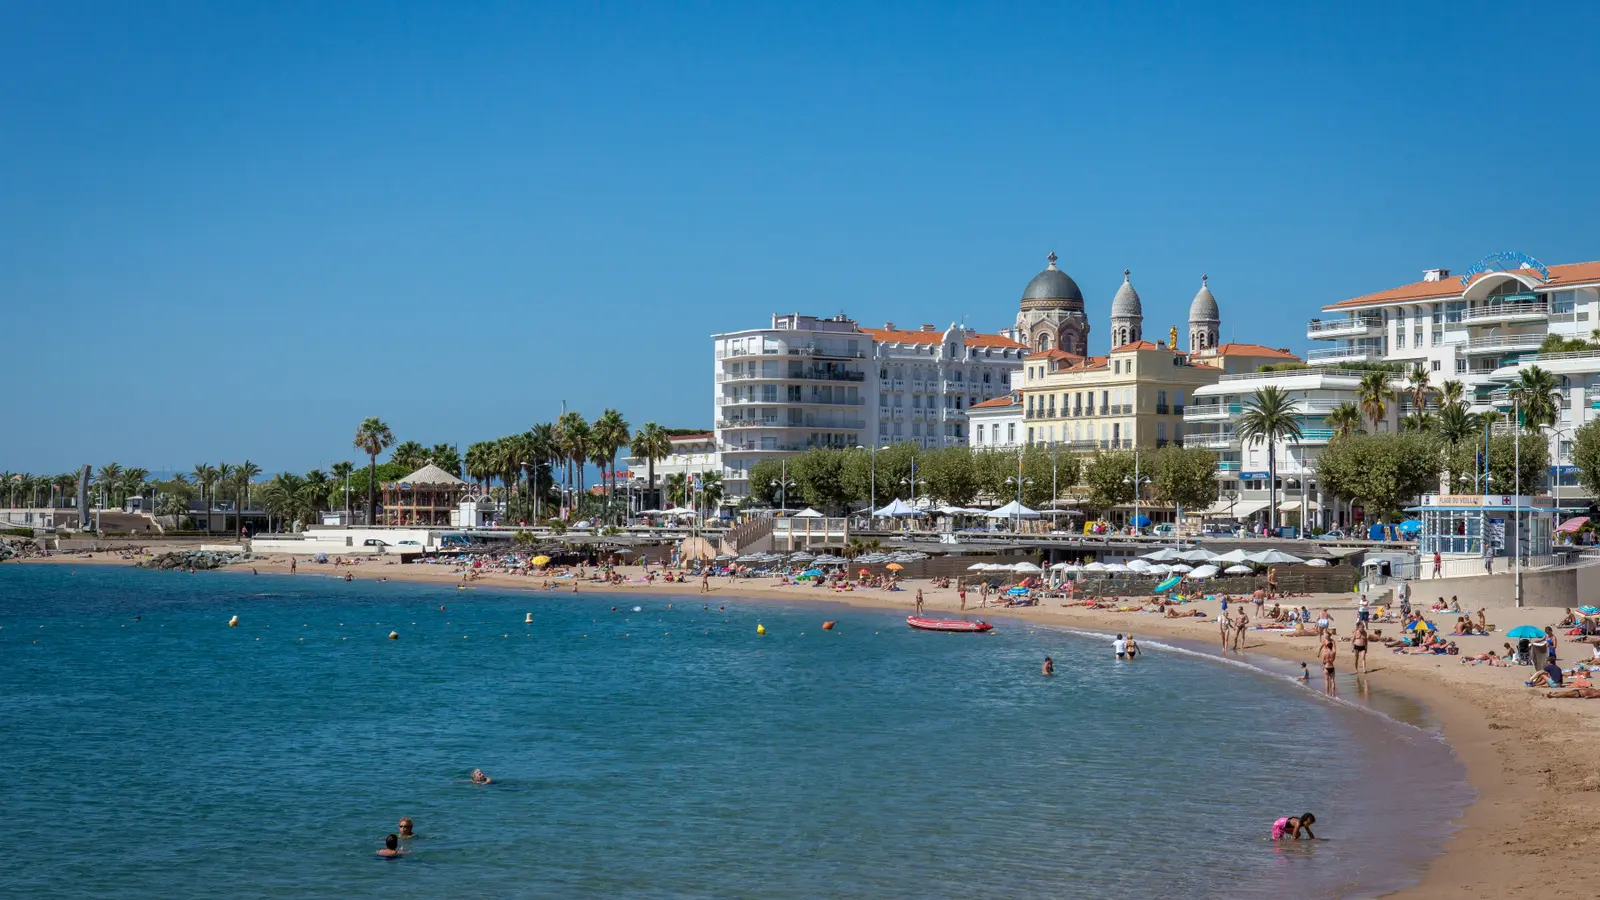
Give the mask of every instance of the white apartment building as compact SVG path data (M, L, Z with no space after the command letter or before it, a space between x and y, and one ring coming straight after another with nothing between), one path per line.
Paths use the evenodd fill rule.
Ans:
M668 456L655 460L653 469L654 483L650 483L651 468L646 460L631 453L622 459L627 471L624 477L633 482L636 491L650 488L663 489L669 476L678 475L699 475L721 471L721 458L716 445L716 438L713 431L693 434L672 436L670 440L672 449ZM661 506L669 505L663 496Z
M1458 276L1445 269L1426 270L1422 281L1324 306L1332 316L1309 321L1307 338L1335 342L1333 347L1309 352L1310 364L1331 366L1358 361L1398 362L1423 366L1435 386L1454 378L1467 385L1476 410L1509 409L1505 387L1526 365L1537 365L1560 378L1563 403L1561 419L1549 434L1553 479L1576 492L1575 470L1570 464L1571 432L1595 416L1594 405L1600 398L1600 350L1540 355L1537 350L1549 335L1591 340L1600 322L1600 261L1546 267L1523 254L1503 253L1487 258Z
M793 314L773 314L771 327L713 335L715 438L728 498L748 496L748 471L756 462L819 447L845 448L912 441L926 448L959 444L967 441L966 411L974 404L1007 392L1027 349L1006 337L982 334L953 324L942 332L927 324L916 330L862 328L845 315L823 318Z
M1183 445L1214 450L1218 455L1219 501L1205 513L1208 517L1255 523L1269 521L1269 471L1267 447L1261 440L1242 441L1236 427L1246 403L1261 388L1274 385L1287 393L1294 403L1302 439L1278 443L1275 454L1280 524L1300 524L1302 511L1306 523L1328 529L1351 522L1353 512L1322 492L1315 473L1316 457L1335 435L1325 420L1342 403L1358 403L1359 387L1364 372L1321 367L1295 370L1225 374L1217 383L1196 389L1183 417L1189 430ZM1391 403L1379 431L1396 429L1400 414Z
M1024 443L1025 428L1022 396L1020 391L1012 391L999 397L977 403L968 411L969 443L975 449L1012 449Z

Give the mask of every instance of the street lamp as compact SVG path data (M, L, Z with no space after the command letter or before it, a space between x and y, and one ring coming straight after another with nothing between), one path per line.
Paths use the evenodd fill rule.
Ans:
M1572 436L1572 428L1562 428L1552 425L1544 425L1544 429L1549 431L1556 439L1555 444L1556 450L1554 454L1555 462L1554 494L1555 504L1555 509L1552 539L1554 541L1554 531L1559 529L1561 522L1560 491L1562 474L1561 455L1561 449L1562 443L1560 439L1562 435Z
M796 482L787 478L786 471L786 459L780 459L780 480L771 482L769 486L776 489L780 493L782 511L787 512L787 495L790 489L797 486Z
M901 479L900 484L903 486L909 486L910 494L910 504L914 509L916 506L916 489L919 484L925 486L927 485L927 480L916 477L915 470L915 463L913 462L912 476Z
M1019 475L1014 477L1007 477L1006 484L1016 484L1016 519L1015 532L1020 535L1023 485L1030 486L1034 483L1032 479L1021 477L1020 456L1019 459Z
M1137 463L1135 476L1125 476L1122 480L1124 484L1129 484L1134 487L1135 495L1134 499L1135 513L1133 520L1135 534L1139 534L1140 503L1142 487L1153 482L1151 478L1138 476Z
M876 508L875 495L875 456L878 449L886 450L890 449L887 445L880 447L875 445L869 448L858 445L855 450L868 450L870 455L869 462L870 467L869 508L868 514L869 522Z

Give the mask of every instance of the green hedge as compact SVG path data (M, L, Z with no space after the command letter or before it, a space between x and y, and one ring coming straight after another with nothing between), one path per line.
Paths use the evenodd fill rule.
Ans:
M0 535L12 536L28 538L35 538L35 532L33 528L19 527L8 527L0 530Z

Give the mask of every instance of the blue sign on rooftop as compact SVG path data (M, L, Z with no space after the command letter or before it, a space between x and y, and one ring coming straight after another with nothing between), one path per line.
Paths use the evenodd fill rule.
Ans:
M1537 260L1525 254L1515 251L1505 251L1487 256L1461 274L1460 281L1463 286L1467 286L1478 275L1494 271L1509 271L1515 269L1527 268L1538 272L1546 283L1550 280L1549 269Z

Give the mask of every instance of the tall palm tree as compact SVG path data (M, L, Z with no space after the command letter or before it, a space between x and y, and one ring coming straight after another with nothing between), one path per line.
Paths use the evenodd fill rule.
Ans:
M1274 532L1277 528L1276 444L1282 440L1291 440L1297 444L1303 436L1294 408L1294 402L1287 392L1276 386L1270 385L1257 390L1245 403L1237 425L1237 433L1245 441L1262 441L1267 448L1269 483L1269 525Z
M304 484L300 491L305 506L310 514L307 524L317 524L318 515L326 505L333 483L328 474L314 468L303 477Z
M465 458L465 467L468 478L481 485L486 485L495 473L492 457L493 442L485 441L478 441L469 445Z
M462 460L459 452L454 444L446 443L436 443L428 451L428 461L455 476L461 477Z
M668 504L674 507L681 507L687 503L689 494L687 477L685 473L670 473L665 478L665 491Z
M344 494L344 518L345 524L349 524L350 518L350 512L348 488L348 480L353 473L353 464L348 461L337 461L330 468L331 474L338 487Z
M1364 421L1361 411L1355 403L1349 402L1344 402L1335 407L1325 418L1325 423L1336 432L1337 436L1346 436L1360 429Z
M1437 420L1435 416L1426 412L1414 412L1406 415L1399 425L1403 432L1413 432L1420 433L1432 431L1437 426Z
M562 414L558 421L563 454L568 465L567 485L569 490L575 489L577 494L581 494L583 487L583 468L588 458L591 438L591 428L585 419L578 413L571 411Z
M539 492L541 482L540 471L551 469L560 452L558 432L552 423L537 423L528 431L530 459L534 462L534 472L532 473L534 510L537 518L542 512L541 500Z
M76 492L79 478L78 473L63 473L55 477L54 482L62 502L66 507L71 505L67 498Z
M615 457L618 451L627 444L631 436L629 424L619 411L607 407L596 421L592 429L594 446L592 454L600 468L603 481L609 468L610 474L610 484L607 495L607 509L614 500L616 483Z
M216 468L216 479L217 491L215 499L220 502L222 490L231 484L236 467L226 462L220 462ZM227 515L224 510L223 515L224 530L227 530ZM208 511L208 531L210 522L209 509Z
M218 470L208 463L195 464L191 474L193 481L200 489L202 505L206 512L206 530L210 533L212 525L210 515L212 495L212 487L218 479Z
M725 493L721 474L714 471L708 471L701 474L701 488L699 494L700 505L705 509L708 515L719 507Z
M261 468L248 459L236 466L233 475L233 482L236 510L235 533L244 530L243 515L249 504L253 479L261 473Z
M1468 439L1475 439L1481 430L1482 424L1478 416L1469 412L1464 403L1447 401L1441 408L1437 418L1437 432L1448 444L1455 444Z
M651 501L650 492L660 493L655 487L654 468L657 460L669 456L672 450L670 437L664 428L655 422L646 422L635 434L632 441L631 450L634 455L645 459L647 463L647 493L645 502L652 503L659 509L660 503L659 497Z
M122 475L122 467L114 461L101 467L97 475L97 484L103 492L102 505L107 506L119 505L116 496L116 491L120 487Z
M1541 426L1555 424L1559 418L1562 405L1559 379L1552 373L1535 365L1520 369L1518 380L1512 383L1508 392L1521 408L1523 428L1536 432Z
M409 440L395 445L391 457L391 461L400 465L410 472L421 468L428 462L428 449L415 440Z
M371 525L376 523L376 508L375 477L376 457L394 444L394 436L389 426L377 417L368 417L358 426L352 445L369 456L367 524Z
M1386 402L1394 398L1394 393L1389 383L1389 373L1385 371L1373 370L1362 376L1358 389L1358 402L1363 413L1373 424L1373 431L1377 432L1379 424L1385 417L1387 410Z
M149 478L149 471L143 468L132 467L123 471L121 492L124 498L143 495Z
M1425 413L1425 409L1428 398L1433 392L1428 371L1420 363L1413 366L1407 375L1406 390L1414 413L1421 415Z

